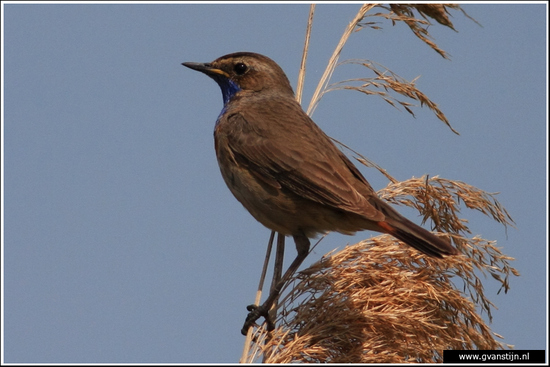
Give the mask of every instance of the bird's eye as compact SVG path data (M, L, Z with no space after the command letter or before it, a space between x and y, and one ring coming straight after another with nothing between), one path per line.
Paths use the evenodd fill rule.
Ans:
M245 65L245 64L241 62L234 65L234 70L237 75L243 75L248 69L247 65Z

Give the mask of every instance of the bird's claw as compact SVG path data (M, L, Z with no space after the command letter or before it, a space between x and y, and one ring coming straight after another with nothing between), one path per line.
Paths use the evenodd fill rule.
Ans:
M274 324L269 315L269 311L266 307L262 306L252 305L248 305L246 309L250 312L247 316L241 332L243 335L247 335L248 331L251 326L256 325L256 321L261 317L264 317L266 324L266 329L271 332L275 328Z

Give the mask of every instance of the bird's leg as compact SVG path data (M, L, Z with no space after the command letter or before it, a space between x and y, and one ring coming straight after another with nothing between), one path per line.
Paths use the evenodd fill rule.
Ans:
M277 285L282 279L283 265L285 245L285 236L279 233L277 239L277 244L276 255L275 259L273 277L272 282L270 288L270 293ZM269 318L273 320L276 316L276 310L279 296L274 301L269 311Z
M274 330L274 322L269 316L269 311L277 298L278 298L283 287L290 279L308 255L310 244L309 239L303 234L293 236L298 254L284 274L282 278L271 290L270 294L266 300L261 306L253 305L247 306L247 310L250 311L246 319L241 332L243 335L247 335L248 329L261 317L265 317L268 331Z
M274 289L281 279L283 274L283 266L285 247L285 236L279 232L277 238L277 243L275 260L272 280L270 288L270 292ZM265 320L276 320L278 303L280 294L274 301L268 312L268 318ZM262 359L262 363L266 363L270 356L273 350L265 350ZM266 346L271 339L271 335L268 333L264 342Z

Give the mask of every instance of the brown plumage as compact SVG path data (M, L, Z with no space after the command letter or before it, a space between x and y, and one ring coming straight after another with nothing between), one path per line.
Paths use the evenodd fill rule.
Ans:
M240 52L223 56L210 63L184 63L183 65L202 72L213 78L221 88L225 105L217 121L214 133L217 158L223 178L233 194L252 215L256 219L265 226L282 234L293 236L298 252L298 256L283 278L283 282L297 269L309 251L309 239L320 233L334 231L350 234L363 230L370 230L389 234L424 253L436 257L458 254L447 239L440 238L403 217L379 197L357 168L334 144L331 140L308 116L294 98L294 94L286 75L274 61L262 55L246 52ZM251 318L265 317L268 300L277 298L273 293Z

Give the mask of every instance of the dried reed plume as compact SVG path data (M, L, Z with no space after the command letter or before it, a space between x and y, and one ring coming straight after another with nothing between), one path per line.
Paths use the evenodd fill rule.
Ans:
M462 255L440 259L430 258L386 235L380 235L325 255L322 259L298 274L288 283L277 309L277 328L268 334L262 326L254 328L252 341L246 345L244 362L258 361L260 357L267 363L313 362L320 363L367 363L442 362L443 350L496 349L511 347L495 340L502 337L492 332L478 313L486 313L491 321L493 305L484 292L481 276L489 274L501 284L501 290L508 291L510 275L520 275L509 263L513 259L503 254L493 241L471 235L467 220L461 217L461 205L487 215L505 227L515 225L510 216L494 195L462 182L425 176L398 182L382 168L350 149L360 163L376 168L390 180L388 186L377 193L391 203L415 208L440 236L449 236ZM352 32L366 27L379 28L378 23L366 21L368 11L375 8L387 11L368 16L388 19L394 24L404 22L415 35L444 57L449 56L434 43L426 29L430 19L455 30L448 17L449 9L464 11L457 5L427 4L408 5L404 4L367 4L362 6L354 19L346 28L313 97L308 110L310 115L325 92L341 89L353 89L368 95L377 95L395 107L400 106L412 114L411 103L399 100L390 93L406 97L427 107L454 132L442 111L414 85L382 66L367 60L348 60L343 63L358 63L374 73L375 77L352 79L328 85L344 44ZM305 55L300 76L305 76ZM308 35L313 16L313 5L308 26Z

